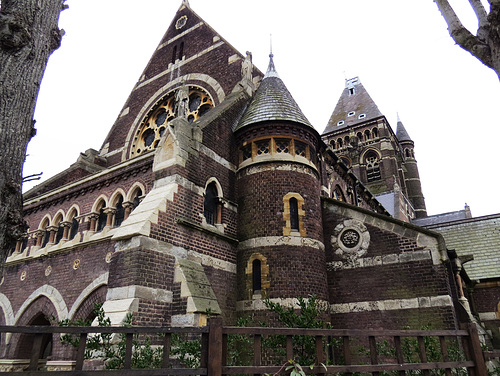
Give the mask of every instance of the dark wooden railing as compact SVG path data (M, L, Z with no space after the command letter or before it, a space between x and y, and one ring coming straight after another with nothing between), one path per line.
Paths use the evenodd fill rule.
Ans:
M34 335L30 362L27 370L14 373L20 375L103 375L118 374L127 376L144 375L201 375L216 376L224 374L248 374L252 375L286 373L286 365L292 365L286 360L295 358L294 347L297 336L307 336L314 344L315 354L309 354L314 361L314 365L303 364L306 374L331 374L338 373L350 376L355 372L368 373L378 376L381 371L391 371L400 376L406 375L406 371L417 371L424 376L431 375L431 370L444 370L444 374L448 376L452 375L452 370L462 369L474 376L487 376L486 360L499 356L499 352L482 352L477 331L474 325L467 325L461 330L362 330L238 327L222 326L221 318L211 318L207 327L197 328L145 327L16 327L0 326L0 333L21 333ZM125 356L122 370L84 370L84 356L87 338L92 333L120 333L126 336ZM48 334L71 334L80 338L74 371L38 371L42 341L42 336ZM155 335L163 349L161 369L132 369L133 339L135 335ZM200 368L186 368L171 358L171 337L174 333L197 337L201 340ZM252 359L245 365L228 365L228 346L235 345L231 340L235 336L245 339L246 351L252 353ZM273 336L279 336L283 344L283 356L279 355L280 351L266 348L263 343ZM410 338L416 353L408 358L408 342ZM428 344L431 339L438 349L438 356L434 347L433 354L429 354ZM379 350L381 342L387 344L391 350L385 353ZM326 345L336 339L334 348ZM359 347L364 349L360 356Z

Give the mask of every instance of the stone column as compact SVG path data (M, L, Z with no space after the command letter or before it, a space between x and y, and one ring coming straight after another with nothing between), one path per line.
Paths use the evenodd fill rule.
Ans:
M60 225L61 226L64 228L62 239L63 240L68 240L69 238L69 234L72 224L72 222L70 221L63 221L65 222L61 222Z
M107 216L106 223L106 227L112 227L114 220L114 215L117 209L108 207L104 209L104 212Z
M47 227L47 229L50 233L48 244L53 244L55 243L55 239L58 228L57 226L51 226Z
M97 221L99 217L99 213L95 212L93 212L88 216L90 223L90 227L89 232L94 233L96 230L97 225Z

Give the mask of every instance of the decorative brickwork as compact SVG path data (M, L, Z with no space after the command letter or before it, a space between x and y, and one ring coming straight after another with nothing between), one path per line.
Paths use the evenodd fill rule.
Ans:
M296 307L296 298L316 295L328 310L325 318L337 328L417 328L431 323L435 329L457 327L454 306L457 296L445 243L438 234L392 218L377 194L389 191L401 200L395 205L406 221L415 213L411 204L421 199L406 195L399 145L385 118L377 111L356 114L355 134L341 134L339 127L324 135L327 145L296 104L271 62L265 76L190 9L187 1L182 4L98 152L90 148L69 168L25 194L25 218L30 227L8 257L0 286L0 324L21 325L37 323L47 325L66 319L92 319L94 303L99 303L113 325L119 325L131 313L134 325L205 325L208 314L220 315L226 324L234 324L239 315L248 314L275 322L265 311L264 298ZM2 338L0 356L14 360L27 356L24 337ZM473 294L479 314L498 314L495 289L482 293L478 289ZM72 366L66 362L72 355L53 340L51 367ZM57 318L52 323L43 318L48 315ZM411 164L411 174L416 175L416 165ZM418 186L410 190L418 196ZM373 151L376 161L368 157Z

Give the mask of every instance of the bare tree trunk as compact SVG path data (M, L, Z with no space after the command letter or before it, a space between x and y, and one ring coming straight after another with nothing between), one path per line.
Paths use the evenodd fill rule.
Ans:
M58 29L58 20L60 12L65 6L62 0L2 0L0 11L0 275L6 257L10 249L26 230L22 212L22 198L21 194L22 170L28 142L35 133L33 114L41 80L50 54L59 47L63 31Z
M488 0L490 7L489 13L486 12L480 0L468 0L475 13L478 20L478 29L475 35L465 28L447 0L434 0L437 5L447 24L449 33L452 38L460 47L469 52L485 65L495 71L500 80L500 0Z

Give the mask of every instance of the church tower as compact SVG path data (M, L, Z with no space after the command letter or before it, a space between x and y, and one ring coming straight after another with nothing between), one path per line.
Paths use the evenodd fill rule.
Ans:
M359 77L346 80L345 87L325 129L322 136L324 141L329 145L360 180L377 198L395 218L408 222L417 217L426 216L424 198L422 194L416 161L412 156L414 145L401 123L401 139L395 134L386 118L380 111L375 103L361 83ZM408 158L404 153L408 150Z
M236 142L239 149L239 163L237 175L238 195L238 237L240 241L238 248L238 305L240 310L262 310L262 298L280 299L285 302L297 297L307 297L313 293L323 300L327 300L327 285L321 211L321 188L317 157L321 141L320 137L302 112L277 74L271 53L268 70L247 109L235 129Z

